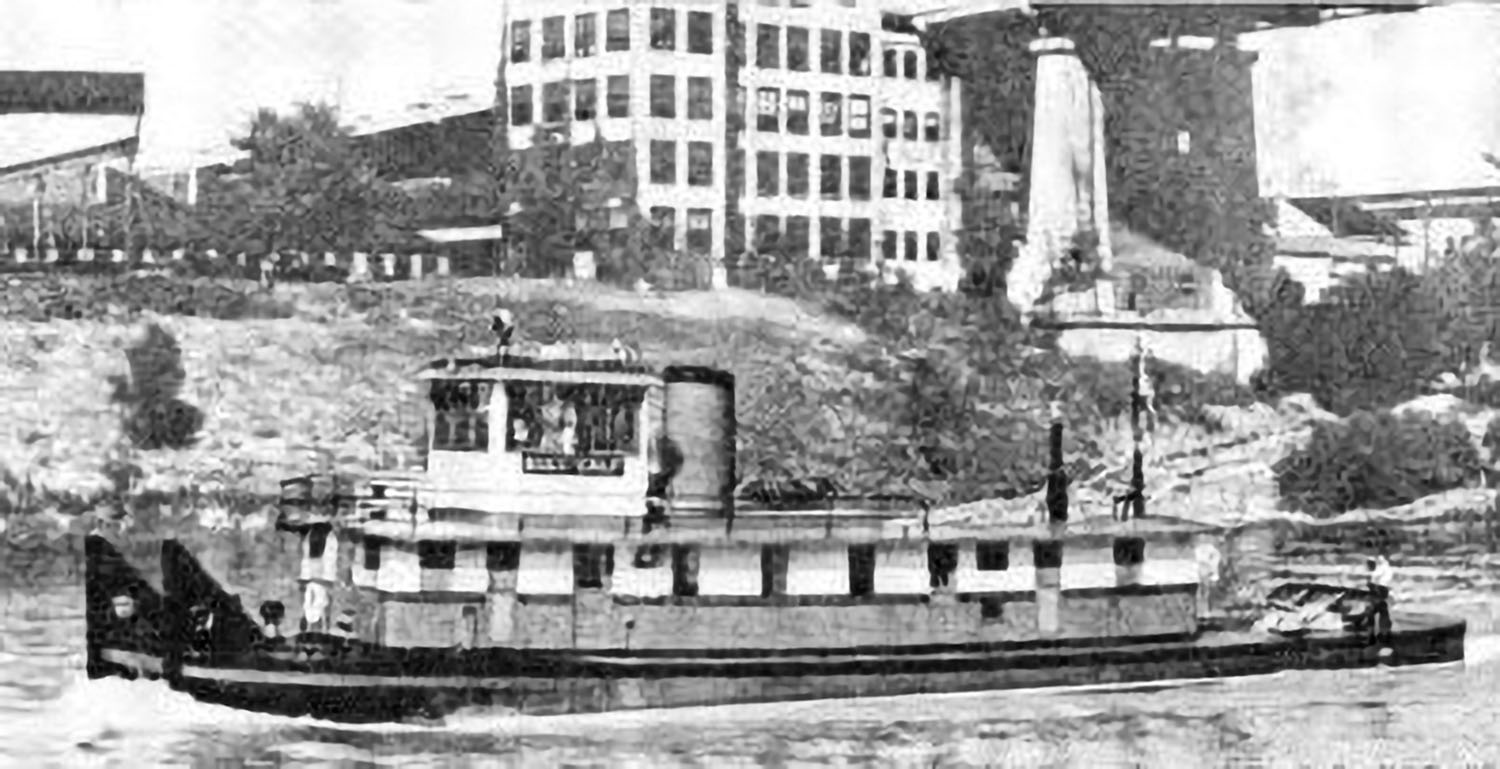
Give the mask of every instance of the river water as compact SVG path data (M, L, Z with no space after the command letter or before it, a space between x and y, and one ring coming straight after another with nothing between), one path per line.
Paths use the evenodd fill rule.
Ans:
M1460 559L1414 558L1399 560L1395 600L1470 619L1466 663L1422 668L1292 673L1246 679L1110 688L947 695L542 718L477 711L457 714L441 726L341 726L312 720L268 717L198 703L159 684L84 679L80 586L9 591L0 603L0 767L308 766L349 767L672 766L999 766L1032 767L1385 766L1500 767L1500 624L1500 558L1478 555ZM1323 562L1289 569L1309 575L1354 568L1353 562Z

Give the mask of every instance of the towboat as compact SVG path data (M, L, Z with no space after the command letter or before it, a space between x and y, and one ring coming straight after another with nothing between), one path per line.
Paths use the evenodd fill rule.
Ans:
M1192 521L1144 514L1136 450L1133 509L1069 516L1060 417L1053 415L1048 501L1030 518L962 528L937 524L923 499L844 496L829 482L736 484L735 378L724 370L691 366L650 367L618 344L510 345L508 327L492 355L436 360L420 373L431 403L428 451L420 471L371 473L357 479L313 474L284 481L278 528L299 541L301 596L289 596L298 630L289 633L286 605L268 600L254 616L177 540L163 541L158 588L101 535L85 543L89 677L159 678L200 700L252 711L353 722L434 719L470 706L542 714L1243 676L1298 669L1461 662L1465 622L1396 607L1387 625L1371 621L1374 596L1353 587L1296 583L1273 589L1262 618L1210 624L1200 613L1197 547L1217 530Z

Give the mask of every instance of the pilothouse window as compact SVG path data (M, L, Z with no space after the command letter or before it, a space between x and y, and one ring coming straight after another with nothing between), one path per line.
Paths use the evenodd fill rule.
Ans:
M511 451L530 451L553 455L633 454L638 449L637 420L640 406L644 398L644 388L618 385L584 384L557 384L546 382L514 382L507 385L506 392L509 403L507 449Z
M439 380L432 383L430 397L436 411L434 423L432 449L440 451L484 451L488 449L489 436L487 411L493 384L479 380Z

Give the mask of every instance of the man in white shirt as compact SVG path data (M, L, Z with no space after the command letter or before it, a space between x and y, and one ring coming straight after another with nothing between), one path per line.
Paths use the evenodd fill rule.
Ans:
M1389 602L1390 588L1394 572L1384 553L1379 553L1367 561L1368 573L1368 585L1373 597L1372 616L1373 630L1380 639L1388 638L1391 628L1391 621L1389 611Z
M1210 615L1210 595L1219 580L1222 556L1209 535L1199 535L1194 553L1198 569L1197 604L1197 616L1201 619Z

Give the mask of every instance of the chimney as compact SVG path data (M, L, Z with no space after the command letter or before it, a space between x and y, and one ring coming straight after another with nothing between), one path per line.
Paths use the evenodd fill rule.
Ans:
M1049 523L1066 523L1068 519L1068 478L1064 468L1063 451L1063 416L1060 404L1054 401L1051 405L1050 447L1050 461L1047 482L1046 502Z

